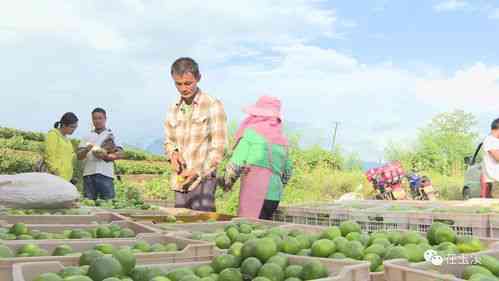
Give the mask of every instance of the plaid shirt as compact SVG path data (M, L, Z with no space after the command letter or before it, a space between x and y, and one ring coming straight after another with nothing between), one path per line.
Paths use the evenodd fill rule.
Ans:
M198 179L188 187L188 191L192 190L198 186L203 179L213 174L216 170L218 165L222 160L224 156L225 149L228 144L227 119L222 103L199 90L198 94L195 97L191 108L184 106L182 99L179 99L170 109L164 125L165 131L165 151L168 157L174 150L178 149L186 163L187 169L194 169L199 175ZM185 191L176 185L173 181L172 188L177 191Z

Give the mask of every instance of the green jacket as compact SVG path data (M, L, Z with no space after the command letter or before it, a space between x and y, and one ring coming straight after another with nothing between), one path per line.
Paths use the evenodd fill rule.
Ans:
M254 166L272 169L273 174L268 185L268 190L266 198L268 200L280 201L282 196L284 184L287 184L292 173L292 163L288 156L288 148L282 145L276 144L270 144L264 137L254 130L250 129L246 129L244 135L239 141L234 150L228 166L228 174L237 177L229 181L234 182L240 174L240 168L246 166ZM271 148L271 154L268 152Z

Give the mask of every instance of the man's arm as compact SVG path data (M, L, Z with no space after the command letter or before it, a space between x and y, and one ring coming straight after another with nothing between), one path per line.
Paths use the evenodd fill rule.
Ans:
M492 149L487 152L493 157L491 158L494 158L498 163L499 161L499 149Z
M114 161L119 160L124 158L124 150L122 146L117 140L114 136L113 139L116 149L116 151L112 153L110 153L105 156L104 156L103 160L108 161Z
M178 147L177 140L175 134L175 130L171 124L169 118L173 118L172 117L170 112L170 116L166 120L164 123L165 140L164 147L165 154L168 160L171 161L172 155L173 152L178 151Z
M228 145L228 139L227 118L223 106L221 102L217 100L214 105L210 110L210 123L211 141L209 153L207 159L211 169L216 169L218 165L223 159L226 149Z

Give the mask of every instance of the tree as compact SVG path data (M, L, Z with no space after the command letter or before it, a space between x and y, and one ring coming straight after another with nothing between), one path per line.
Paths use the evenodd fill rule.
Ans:
M475 130L477 123L475 116L462 110L455 110L455 111L443 113L436 115L426 127L419 129L418 136L415 144L412 148L404 149L395 145L386 149L385 153L388 159L393 160L400 160L404 163L406 168L415 168L427 170L435 170L443 174L451 174L454 167L463 167L463 160L474 148L478 135Z

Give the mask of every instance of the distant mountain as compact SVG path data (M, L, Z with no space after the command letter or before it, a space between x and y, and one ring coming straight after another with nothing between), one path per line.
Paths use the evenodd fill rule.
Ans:
M157 139L145 147L145 150L151 153L159 155L164 155L164 143L163 139Z

